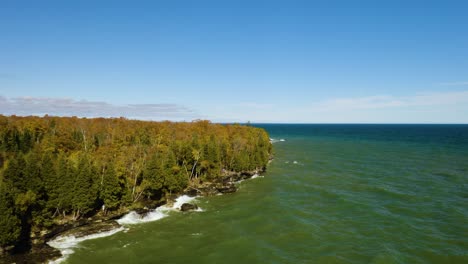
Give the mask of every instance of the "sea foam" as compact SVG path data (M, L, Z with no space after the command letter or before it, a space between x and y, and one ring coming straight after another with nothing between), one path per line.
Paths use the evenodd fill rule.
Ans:
M156 221L168 216L168 211L178 211L184 203L189 203L195 200L198 197L191 197L186 195L182 195L175 200L174 204L170 207L166 205L157 208L144 215L140 215L134 211L129 212L121 218L116 221L122 225L131 225L149 222ZM60 236L46 243L52 247L61 250L62 257L48 262L50 264L57 264L66 260L70 255L74 253L73 248L77 247L80 242L87 240L110 236L116 233L127 229L124 227L120 227L112 230L81 237L69 236ZM195 211L203 211L203 209L199 208Z
M251 178L252 179L258 178L262 178L265 177L258 174L254 174Z
M144 223L149 222L156 221L168 216L168 211L178 211L184 203L189 203L195 200L198 197L191 197L186 195L182 195L175 200L174 204L170 207L166 205L161 206L151 211L144 215L141 215L133 211L130 212L121 218L116 221L122 225L131 225ZM200 207L195 211L203 211Z
M117 220L118 223L122 225L128 225L144 223L149 222L156 221L168 216L164 209L160 208L151 211L144 215L141 215L133 211L130 212L121 218Z
M120 227L109 231L102 232L81 237L76 237L72 235L66 236L59 236L46 243L50 246L61 251L62 257L48 262L50 264L57 264L62 262L66 260L70 255L74 253L73 248L76 248L80 242L93 239L105 237L113 235L126 229L124 227Z
M270 138L270 142L273 144L279 142L284 142L287 140L283 139L278 139Z
M185 203L189 203L195 200L198 197L191 197L187 195L183 195L179 197L175 200L175 201L172 207L172 209L180 209L183 204Z

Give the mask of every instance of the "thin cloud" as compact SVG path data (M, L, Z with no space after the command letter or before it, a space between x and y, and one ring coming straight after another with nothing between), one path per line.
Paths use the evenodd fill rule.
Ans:
M7 98L0 95L0 113L8 115L46 115L92 117L125 117L138 119L157 120L190 120L198 117L191 109L175 104L138 104L116 105L98 101L77 100L66 98L52 98L30 97L23 97Z
M391 96L385 95L353 98L341 98L329 100L318 103L313 106L313 109L320 112L329 111L341 111L365 109L401 108L406 107L432 106L451 105L462 104L460 103L468 104L468 91L459 91L461 92L429 93L421 94L413 96Z
M451 82L439 83L439 85L444 86L463 86L468 85L468 81L463 81L459 82Z

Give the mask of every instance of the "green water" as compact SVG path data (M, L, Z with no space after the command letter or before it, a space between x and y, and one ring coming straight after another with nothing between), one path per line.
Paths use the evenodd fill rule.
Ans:
M65 263L468 263L468 126L391 126L263 125L274 139L285 138L284 142L274 143L275 159L269 166L265 176L245 181L239 184L239 192L228 195L200 198L195 202L205 211L184 213L170 212L168 217L154 222L129 226L128 230L111 236L82 242Z

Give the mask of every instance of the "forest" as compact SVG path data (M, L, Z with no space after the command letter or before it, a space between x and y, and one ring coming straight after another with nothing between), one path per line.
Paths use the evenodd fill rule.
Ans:
M195 182L213 181L227 173L257 170L263 170L267 164L272 150L268 135L265 130L247 125L235 125L214 124L207 121L181 122L158 122L131 120L123 118L92 118L36 116L23 117L0 115L0 249L11 249L29 239L31 232L46 229L59 223L71 222L100 213L105 213L135 207L144 201L162 201L169 195L180 192Z

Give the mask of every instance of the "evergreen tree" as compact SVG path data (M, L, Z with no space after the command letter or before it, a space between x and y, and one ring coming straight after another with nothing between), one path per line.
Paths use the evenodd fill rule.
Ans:
M55 208L54 215L60 211L63 213L69 212L71 210L73 201L73 191L75 183L75 171L64 154L60 154L58 157L56 175L56 184L52 184L52 191L50 198L50 205Z
M104 173L101 193L101 198L104 203L106 210L113 210L119 207L123 194L123 189L119 182L118 176L114 168L114 165L111 161L108 165Z
M160 155L155 154L151 156L148 162L143 174L144 175L143 184L145 186L146 192L148 196L153 196L161 192L164 182L163 171L162 166L162 162L160 159Z
M34 150L29 153L26 157L26 166L24 169L24 176L26 180L25 185L26 190L30 190L39 196L42 196L44 193L44 187L42 173L42 167L41 154L38 150Z
M13 195L23 192L27 190L28 180L25 176L25 170L26 164L23 153L17 153L14 157L10 159L8 164L4 172L3 177L4 181L12 188L11 190Z
M21 223L15 213L14 208L14 203L10 193L6 187L4 183L0 182L0 247L5 247L10 246L16 244L20 234L21 230Z
M73 192L72 204L72 208L74 212L73 218L77 219L81 216L86 214L95 208L97 197L96 184L95 186L94 177L97 173L86 154L83 154L79 160L78 167L75 173L75 178Z
M46 117L7 117L0 115L0 180L3 189L0 195L0 245L4 246L13 243L19 239L28 239L29 230L51 225L61 214L67 222L71 219L66 216L72 214L74 220L84 215L96 212L101 202L110 210L117 210L123 204L136 202L143 198L160 199L168 194L181 191L191 182L196 183L200 180L211 180L221 176L223 171L242 171L265 167L272 150L268 135L264 130L249 126L212 124L207 121L199 121L188 123L154 122L120 119L91 119ZM98 175L96 168L107 168Z

